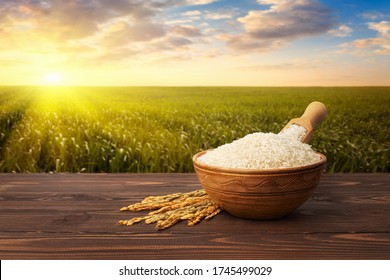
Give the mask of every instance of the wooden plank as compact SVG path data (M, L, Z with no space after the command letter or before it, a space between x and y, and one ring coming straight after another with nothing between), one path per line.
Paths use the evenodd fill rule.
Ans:
M0 240L2 259L389 259L389 234L352 233L346 234L332 234L328 233L316 234L282 234L258 233L237 235L224 232L220 233L175 234L171 233L147 234L130 234L98 235L82 234L78 235L56 234L30 237L26 236L18 238L4 236Z
M318 259L390 259L390 174L325 174L311 198L291 215L280 219L268 221L259 221L239 219L223 213L211 220L189 228L183 222L165 231L156 231L152 225L141 224L130 227L116 226L117 220L141 215L145 213L118 212L119 207L136 202L147 196L190 191L201 188L194 174L0 174L0 255L2 259L193 259Z

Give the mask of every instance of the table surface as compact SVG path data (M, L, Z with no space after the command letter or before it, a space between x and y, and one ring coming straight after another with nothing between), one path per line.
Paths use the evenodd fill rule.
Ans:
M163 231L155 230L154 225L138 224L130 227L117 225L117 221L146 214L148 212L120 212L119 208L139 201L148 196L190 191L201 188L195 174L0 174L0 259L187 259L390 259L390 174L324 174L319 185L306 203L286 217L274 220L247 220L234 217L224 211L209 221L204 221L192 227L183 222Z

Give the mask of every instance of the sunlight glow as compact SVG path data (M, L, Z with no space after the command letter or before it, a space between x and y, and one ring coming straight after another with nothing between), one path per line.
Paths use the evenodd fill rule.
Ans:
M59 84L60 81L61 83L61 76L57 73L50 73L46 74L43 78L44 82L47 84Z

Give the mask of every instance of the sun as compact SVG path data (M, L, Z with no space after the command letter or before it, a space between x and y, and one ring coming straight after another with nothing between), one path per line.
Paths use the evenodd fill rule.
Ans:
M57 73L51 72L53 73L48 73L45 75L44 75L43 79L46 84L59 84L61 81L61 75Z

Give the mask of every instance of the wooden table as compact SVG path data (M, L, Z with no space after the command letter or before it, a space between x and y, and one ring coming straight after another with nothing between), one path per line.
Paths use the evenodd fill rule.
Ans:
M311 198L291 215L277 220L260 221L239 219L223 212L209 221L204 221L190 228L183 222L163 231L156 230L153 225L140 224L129 227L116 225L118 220L142 215L142 213L119 212L119 208L139 201L146 196L192 191L201 187L194 174L0 174L0 259L269 259L390 259L390 174L325 174Z

